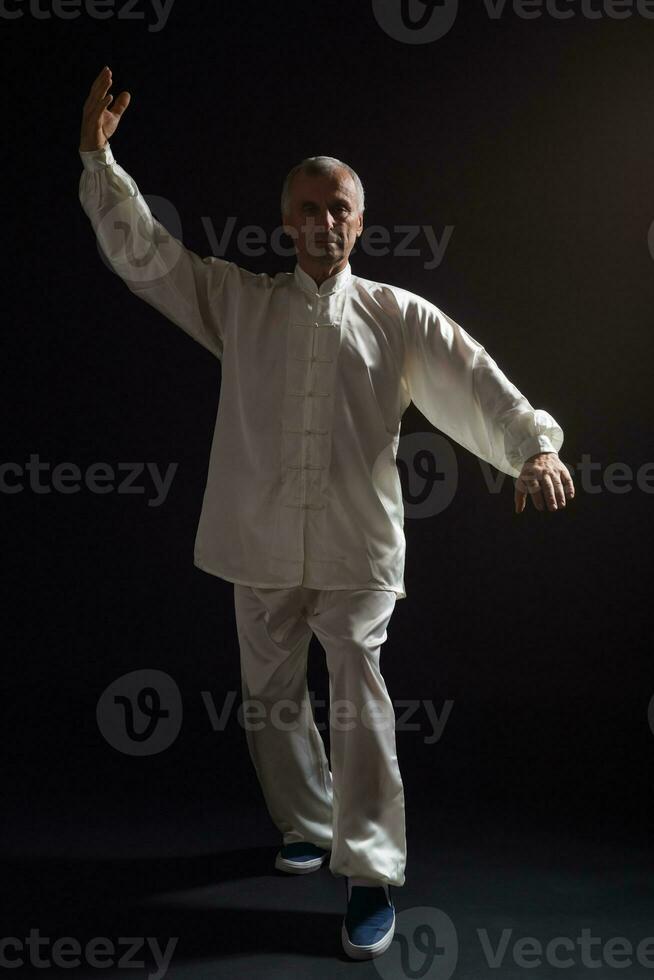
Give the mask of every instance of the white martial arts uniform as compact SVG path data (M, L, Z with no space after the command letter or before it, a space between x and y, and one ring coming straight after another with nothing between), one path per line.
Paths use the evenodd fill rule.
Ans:
M257 275L218 257L199 258L155 220L136 183L114 159L109 143L103 150L79 153L84 165L78 194L109 263L133 293L163 313L219 359L222 366L220 399L194 553L197 567L234 583L244 685L268 699L302 694L302 666L297 676L288 672L303 661L308 622L326 651L333 697L381 698L392 708L378 668L379 647L396 598L405 598L405 545L402 491L396 461L402 415L412 401L443 433L501 471L517 477L525 459L538 452L557 452L563 442L563 432L549 412L534 409L479 343L435 305L406 289L353 276L350 264L319 286L297 263L293 272ZM396 885L403 884L404 800L391 733L373 735L360 721L332 743L335 848L330 866L335 873L379 878ZM307 718L305 739L265 727L266 734L249 732L248 741L271 813L287 842L303 839L328 842L331 776ZM299 633L292 651L268 637L260 620L269 604L283 607ZM352 759L362 763L355 776ZM308 596L311 612L302 612Z
M262 587L363 588L391 589L404 599L405 542L402 488L395 463L402 415L411 401L444 433L501 471L516 477L525 459L540 451L559 451L564 433L547 411L535 410L478 342L430 302L404 289L354 276L349 265L319 286L297 264L293 273L254 275L232 262L191 252L155 221L135 182L115 161L108 143L104 150L84 153L79 195L109 262L131 291L167 316L217 357L223 365L220 398L194 557L197 567L230 581Z
M330 869L333 874L378 879L397 886L405 884L406 852L404 791L396 752L394 707L380 670L380 651L397 598L392 591L366 590L262 589L237 584L233 587L241 660L243 708L252 701L252 724L245 723L248 745L269 812L285 843L305 840L331 850ZM315 723L307 687L307 651L313 633L325 652L329 681L330 715L330 770L322 738Z

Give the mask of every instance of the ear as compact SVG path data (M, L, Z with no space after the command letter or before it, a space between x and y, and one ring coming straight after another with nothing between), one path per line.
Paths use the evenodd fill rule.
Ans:
M363 226L363 213L361 212L358 216L358 222L357 237L358 237L362 234Z

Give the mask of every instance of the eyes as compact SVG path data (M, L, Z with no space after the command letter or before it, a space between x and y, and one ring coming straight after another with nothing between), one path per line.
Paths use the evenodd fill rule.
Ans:
M331 213L346 216L351 212L351 208L344 204L336 204L330 208ZM317 205L307 202L302 207L302 211L305 213L315 213L320 210Z

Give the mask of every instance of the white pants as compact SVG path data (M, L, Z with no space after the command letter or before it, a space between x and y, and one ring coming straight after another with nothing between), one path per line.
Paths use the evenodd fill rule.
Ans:
M394 709L379 667L381 649L396 600L395 592L376 590L269 589L234 584L235 611L240 652L244 720L248 747L271 819L283 835L283 844L305 840L332 851L329 868L335 876L355 876L380 880L399 887L405 883L406 845L404 792L396 753ZM312 632L325 650L329 681L330 769L323 740L316 726L307 686L307 658Z

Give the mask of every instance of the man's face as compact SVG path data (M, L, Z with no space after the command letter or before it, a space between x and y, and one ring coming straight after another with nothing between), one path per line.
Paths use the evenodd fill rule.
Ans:
M291 182L289 211L283 218L285 231L292 237L301 265L333 267L340 263L344 266L355 243L363 228L363 215L357 213L357 200L355 182L346 170L339 169L328 175L310 176L301 172L297 173Z

